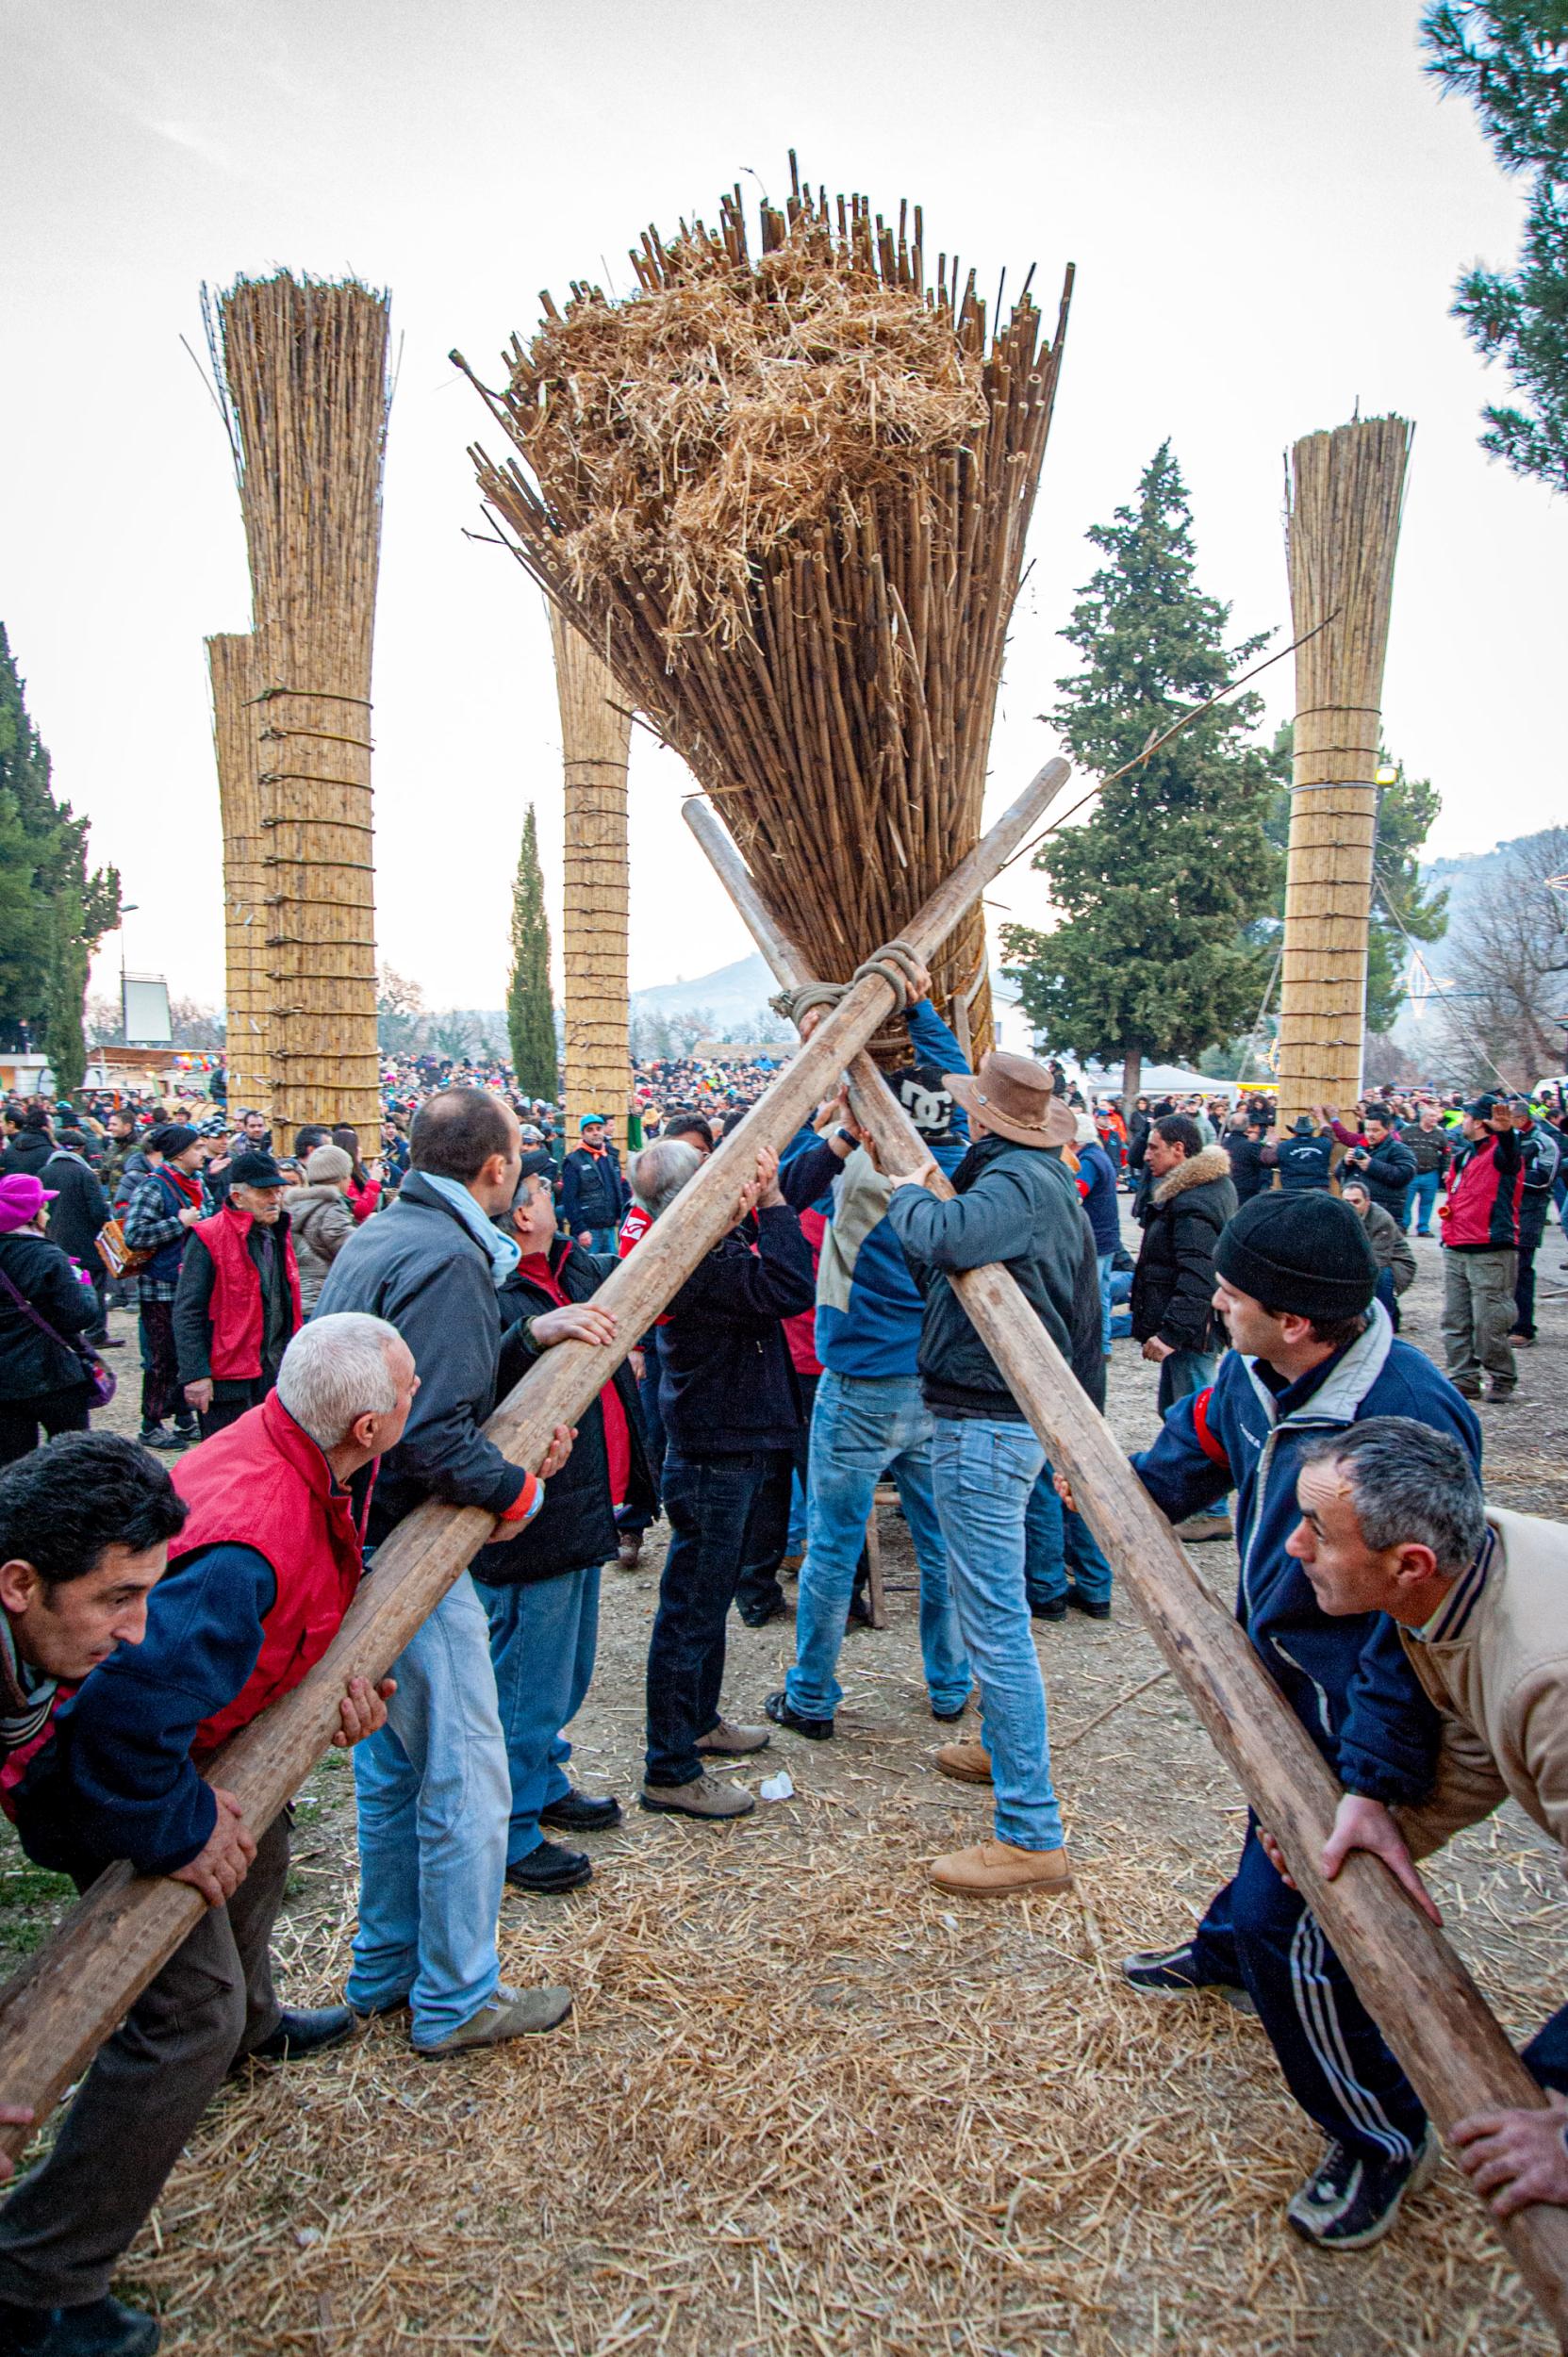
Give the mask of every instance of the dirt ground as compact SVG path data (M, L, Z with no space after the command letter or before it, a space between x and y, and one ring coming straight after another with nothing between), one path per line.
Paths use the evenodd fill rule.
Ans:
M565 1901L506 1899L501 1938L507 1978L569 1982L576 2011L555 2036L439 2066L416 2058L398 2021L314 2064L247 2071L217 2102L122 2273L121 2290L157 2307L177 2357L462 2349L597 2357L630 2349L688 2357L811 2357L811 2353L1249 2357L1292 2349L1522 2357L1553 2346L1451 2166L1375 2253L1333 2261L1307 2252L1280 2215L1318 2144L1285 2095L1258 2026L1213 1999L1156 2007L1124 1988L1115 1965L1129 1948L1182 1936L1230 1865L1244 1805L1131 1609L1036 1628L1078 1884L1071 1898L984 1905L943 1898L922 1877L928 1856L988 1830L982 1798L937 1777L916 1640L914 1569L901 1519L883 1513L892 1626L849 1638L838 1739L814 1746L781 1732L742 1781L789 1769L796 1796L718 1831L638 1812L642 1673L662 1534L635 1574L606 1573L598 1679L572 1734L580 1781L628 1803L624 1825L592 1840L594 1881ZM1562 1997L1565 1897L1549 1846L1511 1806L1431 1870L1452 1937L1510 2032L1522 2038ZM334 1754L300 1796L290 1893L276 1943L287 1995L324 2003L340 1989L354 1917L352 1774ZM1504 1504L1568 1515L1564 1239L1554 1225L1540 1256L1543 1332L1511 1406L1484 1409L1489 1489ZM791 1657L788 1622L751 1633L733 1621L726 1710L752 1722ZM61 1889L25 1867L8 1837L0 1852L0 1938L16 1953L43 1935ZM1118 1343L1110 1413L1129 1447L1152 1435L1154 1372ZM1428 1243L1407 1308L1406 1337L1439 1356L1440 1248ZM1233 1551L1210 1544L1196 1558L1218 1593L1234 1580ZM135 1345L111 1420L134 1429Z

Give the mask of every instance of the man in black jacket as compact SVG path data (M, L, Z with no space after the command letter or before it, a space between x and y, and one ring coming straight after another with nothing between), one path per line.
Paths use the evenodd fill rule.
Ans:
M580 1123L580 1146L566 1155L561 1171L564 1225L584 1247L602 1254L616 1252L618 1227L630 1199L617 1153L602 1116L586 1115Z
M19 1129L0 1157L0 1165L6 1173L17 1173L39 1177L55 1151L55 1142L49 1114L41 1107L33 1106L21 1114Z
M1176 1401L1212 1382L1222 1330L1213 1305L1215 1244L1221 1230L1238 1208L1228 1155L1221 1146L1204 1148L1197 1125L1189 1116L1173 1113L1154 1123L1145 1155L1154 1179L1131 1297L1132 1334L1143 1345L1143 1357L1161 1367L1157 1406L1162 1418Z
M1410 1190L1417 1175L1416 1158L1387 1116L1387 1108L1378 1110L1369 1106L1363 1113L1362 1131L1353 1131L1338 1120L1332 1108L1324 1108L1335 1137L1347 1147L1344 1169L1365 1179L1372 1201L1390 1213L1402 1228L1407 1223Z
M485 1612L470 1574L462 1573L391 1668L397 1686L387 1724L355 1756L362 1892L347 2000L365 2015L412 2003L414 2047L440 2055L553 2026L564 2016L550 1991L516 1991L501 1982L495 1935L506 1862L511 1794ZM332 1262L314 1314L362 1310L393 1324L425 1371L401 1443L384 1459L370 1507L368 1535L374 1546L427 1497L485 1509L514 1530L542 1505L542 1482L507 1459L480 1430L495 1403L502 1329L497 1295L521 1254L491 1223L514 1200L520 1160L518 1121L499 1096L457 1087L437 1092L421 1104L411 1132L412 1171L393 1209L363 1224ZM540 1475L551 1475L570 1451L570 1433L560 1426Z
M1311 1114L1302 1113L1292 1124L1288 1133L1272 1132L1262 1148L1262 1161L1265 1166L1278 1167L1281 1190L1287 1194L1331 1190L1334 1138L1327 1129L1320 1132Z
M47 1229L49 1239L73 1258L91 1278L99 1308L99 1323L91 1338L96 1347L120 1345L107 1343L106 1301L107 1272L96 1250L96 1238L112 1214L109 1201L99 1178L88 1161L86 1135L77 1129L65 1129L41 1174L42 1183L55 1194Z
M640 1797L644 1808L714 1821L749 1813L755 1801L737 1785L712 1782L703 1771L706 1757L739 1757L767 1747L767 1731L732 1726L719 1714L727 1614L744 1566L782 1556L786 1539L794 1447L801 1424L801 1399L782 1322L813 1307L816 1292L810 1246L777 1184L778 1156L764 1148L736 1205L736 1223L675 1294L661 1332L661 1410L668 1437L662 1489L671 1529L648 1659L646 1776ZM754 1210L755 1250L745 1226Z
M506 1871L508 1885L532 1894L559 1895L590 1880L589 1856L548 1840L543 1826L579 1833L604 1831L621 1821L619 1803L576 1790L565 1770L572 1753L563 1734L586 1696L594 1670L602 1566L618 1555L618 1509L628 1506L647 1516L656 1503L642 1441L636 1377L625 1360L581 1419L570 1459L552 1481L541 1512L519 1533L482 1549L470 1567L488 1618L501 1722L510 1765L511 1803ZM588 1254L556 1230L551 1156L541 1148L523 1155L519 1190L504 1226L523 1256L500 1293L500 1308L507 1331L501 1354L500 1390L509 1391L545 1348L571 1339L608 1346L615 1339L617 1320L589 1298L619 1262Z

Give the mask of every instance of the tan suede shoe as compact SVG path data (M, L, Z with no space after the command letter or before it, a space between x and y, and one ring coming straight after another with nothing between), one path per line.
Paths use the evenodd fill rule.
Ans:
M966 1739L942 1746L937 1752L935 1761L938 1772L955 1780L989 1786L993 1780L990 1755L979 1739Z
M697 1741L696 1748L700 1755L722 1757L745 1756L767 1748L770 1742L770 1731L765 1727L734 1725L721 1719L714 1728Z
M966 1896L994 1897L1032 1894L1054 1895L1070 1889L1074 1879L1065 1849L1036 1852L994 1839L934 1859L928 1871L933 1884L946 1891Z

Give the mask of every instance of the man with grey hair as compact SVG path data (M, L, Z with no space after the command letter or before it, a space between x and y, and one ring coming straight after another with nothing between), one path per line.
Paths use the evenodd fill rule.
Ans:
M694 1176L703 1157L683 1138L658 1139L642 1150L630 1166L630 1178L635 1201L647 1212L647 1226L655 1221Z
M1396 1625L1403 1651L1443 1723L1435 1786L1425 1803L1394 1810L1365 1794L1345 1794L1322 1867L1331 1880L1354 1849L1377 1854L1435 1922L1442 1920L1412 1862L1511 1797L1561 1849L1568 1852L1568 1531L1556 1523L1487 1505L1465 1451L1453 1437L1408 1417L1378 1417L1322 1437L1304 1449L1296 1484L1300 1522L1286 1543L1329 1616L1385 1613ZM1568 2206L1568 2005L1553 2016L1523 2051L1523 2060L1549 2097L1545 2107L1471 2115L1451 2131L1459 2163L1501 2217L1537 2200ZM1260 1836L1273 1865L1285 1875L1284 1858L1271 1835Z

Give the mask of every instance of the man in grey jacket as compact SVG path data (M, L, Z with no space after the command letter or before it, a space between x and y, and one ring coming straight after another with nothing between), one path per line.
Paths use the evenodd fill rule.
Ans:
M1045 1693L1033 1643L1025 1583L1025 1514L1045 1460L1043 1449L951 1287L949 1274L1001 1262L1063 1355L1071 1357L1075 1294L1084 1248L1084 1223L1075 1183L1059 1156L1077 1132L1073 1113L1052 1092L1051 1075L1027 1058L993 1051L976 1075L948 1074L945 1083L968 1114L974 1145L953 1176L955 1199L942 1203L926 1190L921 1170L886 1173L898 1182L885 1212L925 1298L918 1360L924 1400L933 1416L932 1475L959 1626L981 1689L983 1740L944 1745L937 1765L958 1780L994 1785L996 1838L938 1858L930 1871L939 1888L977 1896L1065 1891L1072 1882L1050 1772Z
M391 1668L397 1689L386 1727L355 1751L361 1893L347 2001L363 2017L411 2006L417 2051L438 2056L554 2026L570 2008L564 1990L516 1991L501 1982L495 1935L505 1871L511 1793L485 1611L465 1570ZM518 1121L503 1100L482 1090L454 1088L427 1098L412 1124L410 1174L393 1209L361 1226L331 1264L315 1314L361 1310L391 1323L425 1369L401 1443L383 1460L369 1508L368 1540L373 1548L426 1498L482 1508L498 1517L503 1538L531 1519L542 1503L542 1481L567 1459L572 1434L560 1426L537 1478L506 1459L480 1429L494 1406L502 1334L497 1291L519 1262L519 1247L491 1223L513 1200L521 1159ZM605 1340L606 1313L586 1305L550 1313L553 1339Z

